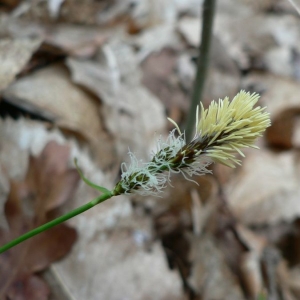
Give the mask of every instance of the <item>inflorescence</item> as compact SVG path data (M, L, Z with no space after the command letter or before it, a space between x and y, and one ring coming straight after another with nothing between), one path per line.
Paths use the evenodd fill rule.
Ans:
M254 107L259 98L259 94L240 91L231 102L227 96L224 100L219 99L219 102L212 101L207 110L200 103L200 119L198 119L199 112L197 107L196 118L196 132L194 137L191 142L186 142L184 133L181 132L178 126L174 121L170 120L176 127L169 135L166 141L158 140L157 152L152 157L151 161L146 163L138 160L132 152L129 153L131 161L129 165L123 163L121 169L122 170L121 179L116 185L113 191L114 195L133 193L137 193L143 195L158 195L166 186L170 181L171 173L182 173L189 181L193 175L202 175L210 172L207 168L211 163L216 162L232 167L241 163L235 156L236 152L243 156L242 148L248 147L259 148L253 144L257 137L261 136L265 129L270 126L270 120L269 113L265 112L265 108L261 108L260 106ZM176 137L176 130L178 134Z

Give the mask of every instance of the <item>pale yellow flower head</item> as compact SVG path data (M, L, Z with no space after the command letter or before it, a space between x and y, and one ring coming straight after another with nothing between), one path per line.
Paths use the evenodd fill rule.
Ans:
M230 102L227 96L224 100L220 99L218 102L212 101L208 109L204 109L201 102L201 108L200 119L196 126L196 135L193 140L202 143L201 154L205 154L210 157L213 161L221 163L231 167L241 162L233 154L237 152L244 156L240 149L246 147L256 147L254 143L257 137L261 136L265 129L270 126L270 120L269 113L265 112L265 108L258 107L254 107L260 97L257 93L250 94L249 92L241 91Z

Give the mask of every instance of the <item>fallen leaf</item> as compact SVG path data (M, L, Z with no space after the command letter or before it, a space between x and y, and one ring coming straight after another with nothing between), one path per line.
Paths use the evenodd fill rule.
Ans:
M61 128L75 132L92 141L97 141L103 131L100 117L98 112L99 106L93 97L72 83L65 68L59 65L55 65L37 71L18 80L3 92L6 100L15 105L21 107L27 111L34 113L54 122Z
M123 297L134 300L143 299L169 299L184 300L185 297L181 288L181 282L178 273L169 269L166 262L164 253L160 243L152 242L151 221L148 217L134 213L128 198L118 196L79 216L73 222L78 231L82 233L72 253L62 261L54 264L51 270L56 279L68 292L68 296L74 299L105 300L107 299L116 300ZM89 285L81 285L84 277Z
M64 24L47 25L47 30L45 34L45 44L50 45L59 49L72 56L85 57L89 57L95 54L100 46L107 40L111 33L111 30L92 26L75 25L66 23Z
M139 50L137 54L139 61L143 60L149 55L154 52L158 52L165 48L180 49L180 38L176 32L173 24L167 23L164 23L151 27L144 31L140 34L136 36L131 36L131 40L134 46L136 46Z
M201 35L200 33L202 29L202 23L200 18L186 16L180 19L177 26L178 26L178 30L188 43L190 45L196 47L198 47L200 43L200 39Z
M192 249L192 270L189 281L194 290L205 300L217 299L232 300L236 299L237 300L245 299L237 279L230 270L226 263L223 253L219 250L214 238L208 234L193 238Z
M222 3L219 9L220 13L216 16L214 26L214 32L220 39L225 46L231 57L237 62L241 69L249 69L252 67L262 69L266 69L284 75L294 75L296 68L294 62L293 53L298 54L300 49L299 41L300 35L298 16L290 14L284 14L279 16L279 14L266 14L252 7L245 2L235 1L235 5L231 7L228 11L225 3L222 11ZM236 17L232 18L232 12Z
M59 14L60 8L64 1L65 0L49 0L48 3L48 7L50 15L53 18L57 18Z
M263 278L261 270L261 258L257 253L253 252L247 252L242 255L240 262L241 276L247 293L251 298L252 299L256 299L263 288Z
M284 278L285 284L287 284L291 291L295 296L297 298L299 298L300 296L300 272L299 267L295 267L289 270L287 270L287 266L285 266L285 271L286 271L284 275L285 275Z
M84 61L69 59L67 63L71 70L72 77L75 82L84 86L97 95L103 101L102 112L103 118L106 128L113 134L116 139L116 148L121 157L127 156L128 147L137 151L141 152L141 156L148 152L152 141L154 140L154 132L163 132L166 121L164 110L162 103L141 84L139 77L132 67L126 69L127 63L125 62L126 58L118 57L119 52L116 47L108 47L102 62ZM155 115L155 122L152 120Z
M295 152L273 153L273 152L261 149L258 154L254 150L249 152L243 162L243 166L239 171L237 175L231 179L225 187L228 201L234 213L239 219L244 224L260 225L265 224L273 225L281 221L293 221L300 213L299 199L300 193L298 178L299 170L299 162Z
M104 10L108 6L110 1L98 1L82 0L78 2L77 0L65 0L61 9L60 19L67 23L93 25L99 23L98 19L99 17L99 13Z
M45 147L39 157L30 156L29 161L29 166L26 177L24 181L25 191L30 193L37 194L39 199L43 199L42 208L45 212L56 208L61 205L74 195L75 189L79 181L78 173L76 169L68 169L66 163L69 157L70 151L67 146L61 146L54 142L49 142ZM37 215L41 215L41 211L37 211Z
M33 54L39 47L42 41L40 38L15 38L13 39L9 38L5 38L0 40L0 91L4 90L8 85L12 83L18 73L20 73L30 59Z
M173 108L176 106L187 111L188 107L188 102L187 95L185 95L180 87L180 83L178 79L176 73L177 55L174 50L168 49L163 49L161 52L152 54L143 62L142 66L143 76L142 83L155 95L163 102L167 109Z
M236 234L241 243L245 246L247 250L242 253L239 263L239 267L244 286L247 293L251 298L256 299L260 293L263 289L264 285L263 278L263 274L261 268L261 263L262 255L264 250L267 245L267 239L263 236L255 233L246 227L241 224L237 224L235 227Z
M46 283L41 279L37 276L32 276L28 277L25 277L15 280L13 287L9 289L6 295L9 299L24 300L47 300L50 294L50 291Z
M262 62L265 66L266 69L272 73L283 76L287 76L292 77L294 74L294 64L292 64L293 60L293 54L290 48L288 47L279 46L275 46L270 49L264 53L262 58Z
M0 239L2 244L42 224L55 218L56 215L55 210L67 200L72 197L74 193L79 180L79 176L75 169L68 169L67 164L69 153L69 149L65 146L61 146L54 142L50 142L38 158L30 156L29 168L23 182L11 182L10 192L5 207L5 214L9 227L9 231L2 229L0 231ZM0 298L7 297L14 297L11 299L47 299L49 291L46 285L40 278L35 276L35 273L42 271L46 268L53 262L62 258L69 252L77 237L76 230L64 224L61 224L49 230L44 232L26 241L2 254L0 258L0 263L2 266L0 274Z

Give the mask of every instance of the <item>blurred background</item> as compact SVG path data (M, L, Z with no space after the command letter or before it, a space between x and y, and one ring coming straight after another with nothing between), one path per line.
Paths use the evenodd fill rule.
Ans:
M198 185L174 174L171 184L159 198L134 196L117 196L91 210L0 255L0 299L21 300L239 300L253 299L300 300L300 21L298 12L288 0L218 0L214 22L210 62L203 98L205 108L214 99L233 97L240 89L261 94L259 105L266 106L271 115L272 125L257 143L261 150L247 149L241 165L234 170L218 164L211 167L213 174L194 178ZM164 139L173 126L166 118L171 117L182 129L187 117L195 74L202 23L202 0L1 0L0 5L0 229L1 245L25 232L91 200L99 194L79 180L73 160L76 156L85 176L100 185L111 189L120 177L120 164L129 160L128 148L146 162L156 147L156 141L161 135Z

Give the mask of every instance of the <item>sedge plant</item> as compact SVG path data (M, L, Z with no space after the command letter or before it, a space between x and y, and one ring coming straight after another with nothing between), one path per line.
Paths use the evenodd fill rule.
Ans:
M192 176L212 173L207 167L213 163L220 163L232 168L242 163L236 158L236 154L244 155L241 149L247 147L258 148L254 144L257 137L261 136L270 123L270 118L264 107L255 106L259 98L259 94L241 91L230 101L227 96L224 100L212 101L208 108L205 110L201 102L196 111L195 134L190 142L186 142L185 133L181 132L178 126L173 120L168 119L174 124L174 128L164 141L161 137L157 142L157 149L148 162L139 161L133 153L129 152L130 164L122 163L121 168L121 177L113 189L109 190L90 181L85 177L75 161L78 172L85 183L99 191L101 195L89 202L41 226L26 233L6 244L0 248L1 253L34 236L59 224L115 196L126 194L134 194L160 196L164 189L171 181L171 173L180 173L188 180L192 180Z

